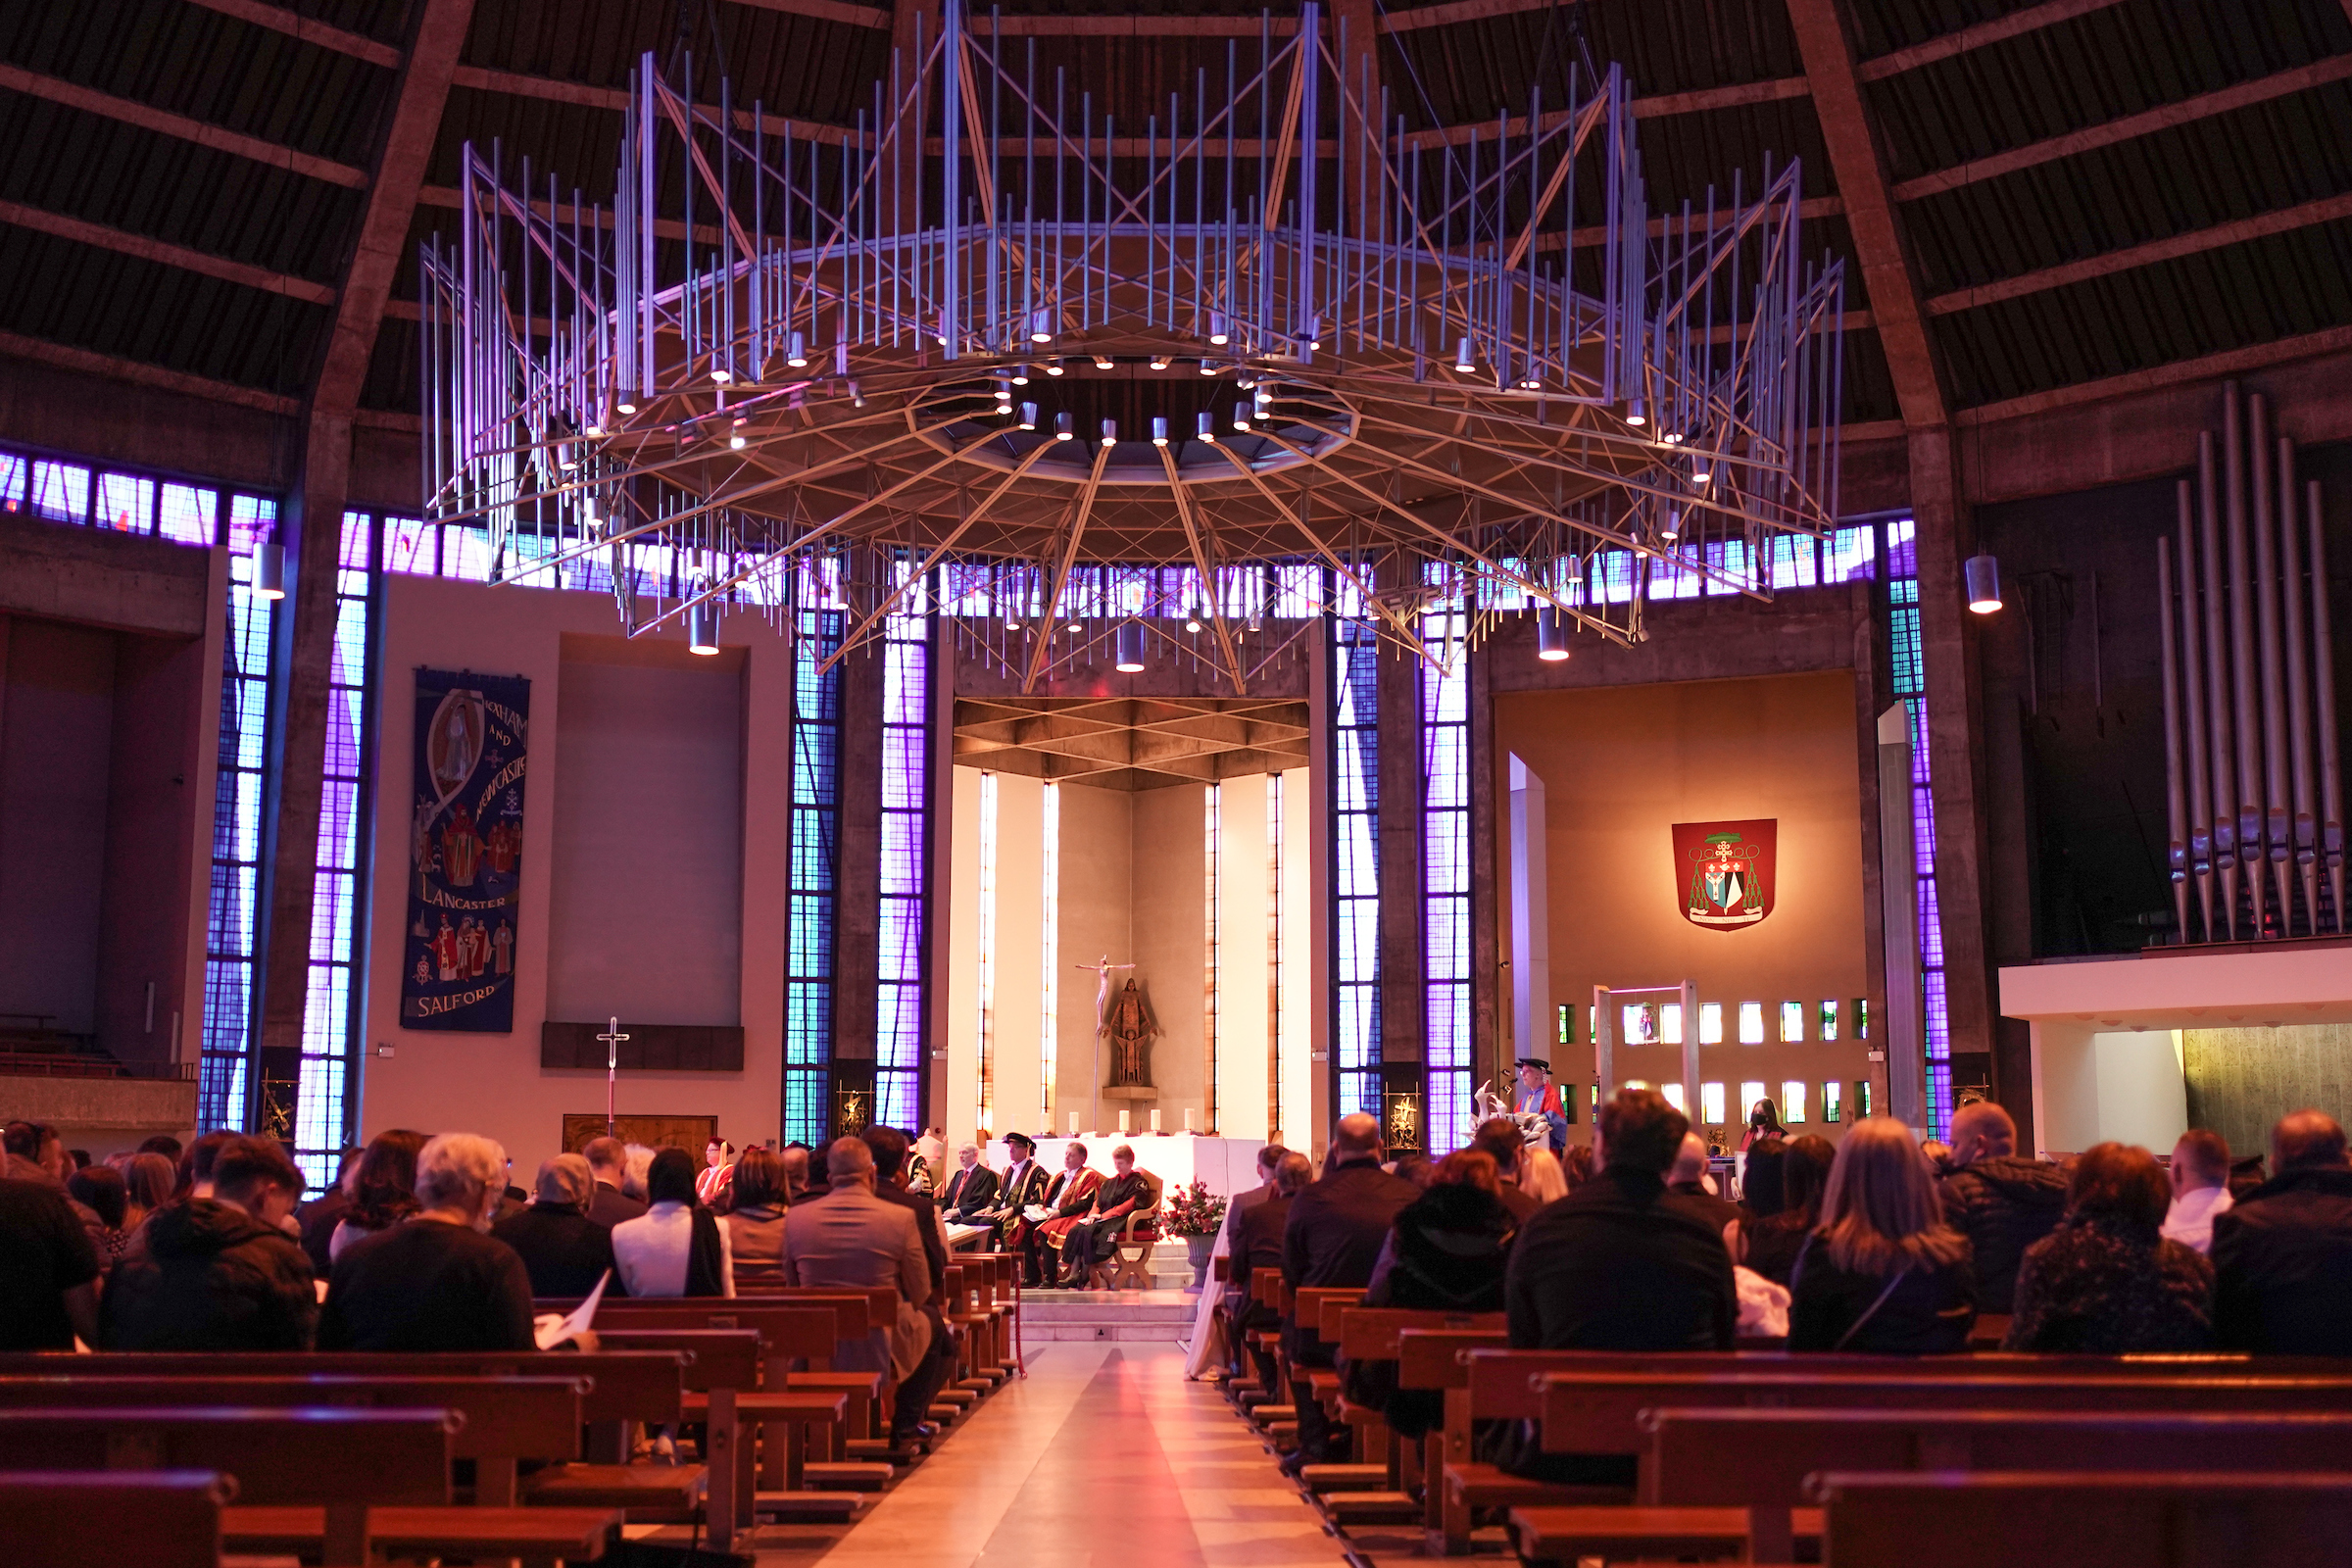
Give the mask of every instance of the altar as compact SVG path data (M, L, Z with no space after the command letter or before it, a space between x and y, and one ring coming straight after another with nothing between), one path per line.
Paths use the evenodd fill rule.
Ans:
M1123 1144L1134 1149L1137 1167L1158 1179L1163 1194L1201 1180L1211 1193L1228 1197L1260 1185L1254 1162L1263 1142L1198 1136L1190 1133L1110 1135L1077 1140L1087 1147L1089 1166L1108 1176L1112 1171L1111 1151ZM1055 1137L1040 1139L1035 1157L1051 1173L1063 1168L1064 1152L1073 1139ZM1008 1150L1002 1140L992 1140L983 1155L987 1163L1001 1173L1009 1166Z

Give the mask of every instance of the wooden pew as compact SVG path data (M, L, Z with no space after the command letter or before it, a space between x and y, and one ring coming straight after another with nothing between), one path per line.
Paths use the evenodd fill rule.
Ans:
M1425 1515L1426 1503L1415 1499L1416 1491L1426 1497L1429 1473L1423 1466L1424 1447L1397 1442L1382 1411L1354 1405L1342 1398L1342 1419L1357 1432L1362 1466L1308 1466L1306 1475L1343 1468L1363 1472L1362 1491L1345 1491L1329 1483L1312 1489L1326 1494L1325 1509L1340 1524L1378 1519L1407 1519ZM1336 1345L1345 1363L1398 1362L1402 1335L1406 1330L1482 1334L1499 1338L1504 1330L1503 1315L1372 1307L1327 1299L1320 1308L1319 1337Z
M329 1566L368 1564L373 1512L390 1506L447 1507L452 1441L462 1419L447 1410L53 1407L0 1410L0 1471L206 1470L231 1476L241 1502L223 1515L223 1533L232 1540L281 1514L301 1515L299 1536Z
M703 1422L707 1489L702 1512L712 1550L729 1551L735 1529L753 1523L750 1455L742 1443L738 1399L757 1389L762 1357L762 1340L756 1330L673 1329L598 1329L599 1343L619 1349L686 1351L681 1420ZM659 1473L660 1466L632 1466L620 1474L532 1477L528 1494L546 1502L579 1502L629 1507L633 1518L692 1517L693 1509L675 1510L639 1501L640 1472Z
M1750 1550L1758 1560L1783 1561L1791 1553L1791 1512L1807 1500L1806 1482L1816 1472L1927 1470L2160 1472L2216 1468L2267 1473L2340 1469L2352 1453L2352 1415L2288 1413L2116 1414L2071 1410L2022 1413L2010 1410L1695 1409L1650 1409L1642 1420L1650 1441L1642 1465L1641 1502L1646 1506L1747 1511Z
M221 1550L221 1511L236 1490L233 1483L218 1472L193 1470L86 1472L35 1470L0 1474L0 1562L42 1568L119 1568L134 1563L140 1568L219 1568Z
M1468 1349L1508 1348L1504 1332L1400 1328L1397 1337L1398 1387L1442 1391L1445 1404L1445 1425L1426 1440L1423 1466L1425 1552L1431 1555L1456 1554L1468 1551L1472 1516L1468 1505L1457 1500L1446 1480L1448 1469L1471 1465Z
M1986 1564L2062 1564L2072 1568L2311 1568L2342 1563L2352 1532L2352 1475L2339 1470L2316 1474L2158 1473L2127 1475L2078 1473L1827 1473L1813 1488L1826 1512L1825 1562L1837 1568L1900 1562L1906 1568L1983 1568Z
M2220 1378L2026 1375L2002 1368L1980 1376L1913 1375L1908 1367L1894 1373L1840 1375L1842 1367L1825 1366L1761 1373L1545 1373L1539 1376L1544 1452L1592 1455L1637 1453L1647 1446L1642 1416L1650 1409L1759 1406L1816 1409L1987 1410L2035 1413L2067 1411L2328 1411L2352 1403L2352 1378ZM1785 1559L1792 1540L1817 1535L1819 1516L1801 1509L1784 1523L1777 1513L1758 1518L1744 1507L1681 1509L1609 1503L1559 1506L1537 1502L1512 1507L1513 1543L1529 1561L1568 1560L1587 1555L1679 1555L1706 1549L1751 1552L1761 1559ZM1751 1540L1750 1530L1761 1522L1767 1536Z

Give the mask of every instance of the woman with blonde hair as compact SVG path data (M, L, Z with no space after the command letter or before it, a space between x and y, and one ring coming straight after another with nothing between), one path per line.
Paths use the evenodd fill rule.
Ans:
M1561 1160L1547 1149L1539 1148L1522 1153L1518 1184L1521 1191L1541 1203L1546 1204L1567 1196L1569 1185Z
M1856 1123L1839 1145L1822 1196L1819 1226L1808 1237L1793 1265L1788 1349L1904 1354L1949 1353L1964 1350L1976 1316L1976 1288L1968 1240L1946 1223L1929 1169L1907 1126L1882 1114Z

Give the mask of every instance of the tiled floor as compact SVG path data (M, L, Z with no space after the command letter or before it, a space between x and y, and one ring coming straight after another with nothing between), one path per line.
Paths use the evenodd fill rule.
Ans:
M763 1568L1340 1568L1341 1546L1213 1388L1184 1381L1182 1351L1171 1345L1064 1343L1032 1348L1028 1375L991 1397L939 1450L846 1533L764 1528L755 1542Z

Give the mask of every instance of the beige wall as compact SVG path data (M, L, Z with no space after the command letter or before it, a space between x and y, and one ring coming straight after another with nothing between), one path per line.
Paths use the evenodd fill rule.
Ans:
M1739 1121L1739 1083L1762 1080L1777 1102L1785 1079L1808 1083L1807 1131L1838 1134L1818 1121L1822 1081L1840 1081L1851 1120L1854 1081L1870 1076L1865 1045L1852 1039L1851 1001L1866 991L1858 748L1851 674L1832 673L1497 696L1494 756L1517 755L1543 779L1545 791L1552 1003L1578 1005L1577 1045L1550 1052L1560 1077L1589 1087L1593 1071L1588 1025L1592 987L1697 983L1700 1001L1723 1004L1726 1041L1738 1040L1738 1003L1764 1003L1768 1045L1702 1047L1700 1080L1725 1083L1728 1118ZM1773 913L1757 926L1727 932L1700 929L1682 917L1670 827L1680 821L1776 818L1779 882ZM1679 1047L1619 1045L1617 1074L1657 1083L1681 1079ZM1778 1044L1778 1004L1786 999L1806 1004L1806 1043ZM1842 1040L1819 1044L1815 1018L1824 998L1840 1001ZM1508 821L1508 770L1498 767L1493 779L1498 821ZM1508 843L1498 842L1495 886L1509 887ZM1509 908L1503 907L1502 947L1509 948ZM1590 1137L1589 1119L1580 1113L1577 1137ZM1699 1096L1688 1098L1695 1122Z
M552 916L551 888L559 811L555 780L563 746L561 684L564 637L612 638L613 610L608 597L387 574L384 585L375 865L362 1117L363 1137L393 1127L476 1131L501 1141L524 1176L559 1149L564 1113L602 1111L603 1073L540 1068L540 1026L546 1018ZM506 1035L410 1032L399 1025L401 933L406 914L407 810L413 749L414 669L420 665L527 676L531 680L530 777L526 790L514 1029ZM740 1146L779 1134L787 813L777 809L747 811L742 827L740 1015L745 1029L745 1070L739 1073L623 1072L616 1102L623 1113L718 1115L721 1129ZM790 650L752 615L726 620L722 640L742 653L744 800L778 803L789 797Z
M1080 964L1124 963L1134 960L1132 882L1134 796L1117 791L1066 785L1059 787L1060 814L1056 993L1057 1059L1053 1131L1067 1134L1072 1113L1079 1115L1081 1131L1091 1127L1094 1104L1090 1084L1097 1069L1097 975L1079 970ZM1112 972L1114 992L1133 970ZM1101 1055L1101 1071L1107 1077L1107 1051Z
M1180 785L1134 794L1133 912L1136 973L1161 1034L1153 1040L1150 1062L1165 1130L1181 1130L1185 1109L1193 1110L1198 1128L1204 1105L1206 948L1205 791L1200 785ZM1102 1115L1106 1130L1116 1130L1116 1108L1106 1102ZM1140 1102L1133 1119L1138 1128L1149 1124Z

